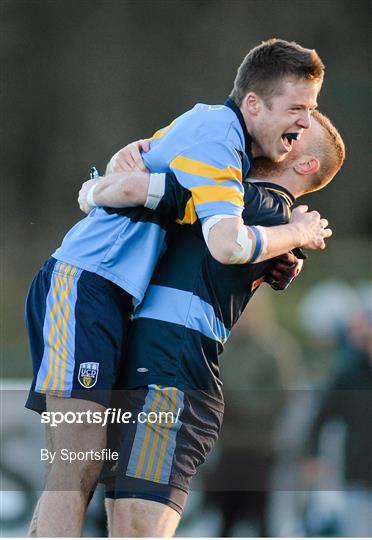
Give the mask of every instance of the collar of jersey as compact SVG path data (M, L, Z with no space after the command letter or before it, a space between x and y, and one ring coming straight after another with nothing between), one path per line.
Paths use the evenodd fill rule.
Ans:
M245 153L247 154L250 161L252 160L252 151L251 147L253 142L252 138L248 132L243 116L240 110L231 98L229 98L225 101L224 105L232 110L237 116L243 132L245 141Z
M268 189L276 192L283 196L284 199L288 205L290 207L294 205L296 201L296 199L291 192L284 187L280 185L270 182L252 179L248 178L247 181L255 184L259 184L259 185Z

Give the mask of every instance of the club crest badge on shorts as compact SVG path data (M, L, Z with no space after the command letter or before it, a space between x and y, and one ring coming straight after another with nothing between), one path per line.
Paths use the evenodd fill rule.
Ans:
M88 362L84 363L81 363L79 368L78 379L79 383L85 388L92 388L96 384L98 376L99 367L99 363L93 362Z

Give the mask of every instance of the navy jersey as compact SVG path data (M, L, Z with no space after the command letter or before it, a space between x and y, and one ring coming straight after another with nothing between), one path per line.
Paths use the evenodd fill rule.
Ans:
M158 260L165 248L165 236L169 221L175 218L182 224L193 224L198 218L202 221L216 214L241 215L243 208L243 192L242 181L249 168L249 154L251 141L239 110L230 99L224 105L212 106L199 104L175 120L170 126L159 131L152 137L150 151L143 156L149 172L162 172L174 174L183 190L177 190L178 199L168 206L167 190L156 213L143 208L120 210L103 208L94 208L87 217L80 221L68 232L59 248L52 254L58 260L97 274L120 286L138 301L142 299Z
M151 384L173 386L183 390L195 389L203 391L219 404L223 402L219 373L218 358L233 326L237 321L255 291L256 287L272 262L268 261L256 264L222 265L210 255L201 235L197 237L190 228L175 225L171 233L173 237L166 253L160 262L152 279L143 301L136 310L129 343L128 360L124 365L123 384L129 388ZM288 222L291 207L294 202L292 195L284 189L270 182L244 183L245 209L243 215L246 224L279 225Z

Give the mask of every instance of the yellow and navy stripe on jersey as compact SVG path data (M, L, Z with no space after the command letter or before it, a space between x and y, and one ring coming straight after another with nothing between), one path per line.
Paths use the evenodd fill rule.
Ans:
M173 172L181 185L190 191L192 200L189 204L188 213L181 223L193 223L197 216L202 222L215 214L223 214L241 216L244 204L244 193L242 181L248 171L252 140L249 135L239 109L230 98L222 105L213 105L198 104L191 110L179 117L167 127L157 132L151 139L150 151L143 155L146 166L152 172Z

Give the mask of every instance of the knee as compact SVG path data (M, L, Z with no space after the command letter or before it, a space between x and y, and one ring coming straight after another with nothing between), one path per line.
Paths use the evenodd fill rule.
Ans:
M175 510L163 504L152 501L140 499L119 499L115 501L113 515L113 536L118 537L172 537L177 527L180 516Z
M113 517L114 517L113 524L113 532L115 537L145 537L149 536L150 530L148 522L149 517L146 512L142 500L133 499L126 499L124 500L115 501Z
M85 498L89 497L90 493L94 490L98 480L103 463L101 460L94 460L89 458L89 450L87 455L86 451L73 451L62 448L59 459L56 458L51 467L48 474L48 490L59 491L79 491ZM64 460L63 456L68 456L68 459Z
M103 462L99 460L95 461L87 460L79 468L79 481L80 491L87 497L89 497L91 493L95 488L98 481L99 477L103 464Z

